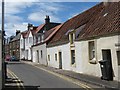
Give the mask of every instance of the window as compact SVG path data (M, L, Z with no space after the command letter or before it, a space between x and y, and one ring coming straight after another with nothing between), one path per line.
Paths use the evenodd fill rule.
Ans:
M21 43L20 43L22 47L23 43L23 39L21 39Z
M71 50L71 64L74 64L75 62L75 50Z
M40 36L38 36L38 43L40 43L41 39L40 40Z
M28 39L27 37L25 41L26 45L27 47L28 45Z
M95 58L95 46L94 41L90 41L89 44L89 59L92 60Z
M36 43L36 38L38 38L34 36L34 46Z
M50 61L50 55L48 55L48 61Z
M29 43L32 43L32 37L29 37Z
M70 44L73 44L74 38L74 36L72 32L70 35Z
M55 54L55 59L57 62L57 54Z
M45 34L41 35L41 42L45 41L44 40L44 35Z
M117 51L117 55L118 65L120 65L120 51Z
M43 54L42 49L41 51L41 59L43 56L42 57Z

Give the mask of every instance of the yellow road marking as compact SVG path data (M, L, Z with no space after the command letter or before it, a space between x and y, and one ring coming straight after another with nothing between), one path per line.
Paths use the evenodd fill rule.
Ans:
M31 65L37 68L47 72L54 75L59 77L63 79L71 82L87 90L95 90L93 89L87 85L80 83L81 82L75 79L71 78L70 78L66 76L60 74L50 71L47 70L39 67L38 66L34 66L35 65L29 64Z
M18 82L19 81L15 81L18 87L19 89L20 87L20 86ZM11 72L10 74L10 70L8 73L14 78L15 78L13 74Z
M25 89L23 84L19 81L22 81L10 70L8 70L8 73L10 73L12 77L18 79L16 81L17 85L19 88L20 90L21 86L24 90Z
M20 90L20 83L19 85L18 80L15 81L17 85L19 90ZM9 71L8 72L13 78L17 78Z

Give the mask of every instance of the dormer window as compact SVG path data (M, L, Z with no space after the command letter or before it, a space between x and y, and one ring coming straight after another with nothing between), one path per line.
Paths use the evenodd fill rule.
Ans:
M69 35L70 44L73 44L74 42L75 36L74 32L71 32Z

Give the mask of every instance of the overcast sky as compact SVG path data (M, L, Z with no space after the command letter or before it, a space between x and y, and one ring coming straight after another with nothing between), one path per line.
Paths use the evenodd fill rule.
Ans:
M42 0L27 0L30 2L25 2L25 0L16 0L16 3L14 0L10 2L10 0L9 1L9 2L6 0L5 5L5 29L7 36L15 35L16 28L17 29L22 31L26 30L26 27L28 23L32 23L33 25L37 26L43 23L46 15L49 15L50 17L51 22L57 22L61 23L64 22L70 18L90 8L94 6L100 2L90 2L91 0L74 0L74 2L70 0L51 0L51 2L46 1L42 2ZM1 20L1 11L0 13L0 22ZM0 11L1 9L1 3L0 5ZM97 1L99 0L95 0L93 1ZM52 2L55 1L57 2ZM88 2L86 1L90 1ZM62 1L64 2L61 2ZM0 23L1 24L1 21ZM0 26L1 28L1 25Z

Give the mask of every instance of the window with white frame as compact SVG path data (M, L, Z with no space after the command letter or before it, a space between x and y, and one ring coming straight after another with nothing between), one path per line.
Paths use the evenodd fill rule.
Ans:
M75 64L75 50L71 50L71 64Z
M50 55L48 55L48 61L50 61Z
M41 37L41 42L45 41L44 40L44 33Z
M74 40L74 33L70 33L70 44L73 44Z
M89 44L89 60L95 60L95 42L94 41L90 41Z
M57 62L57 54L55 54L55 59Z
M29 43L32 44L32 37L29 37Z

